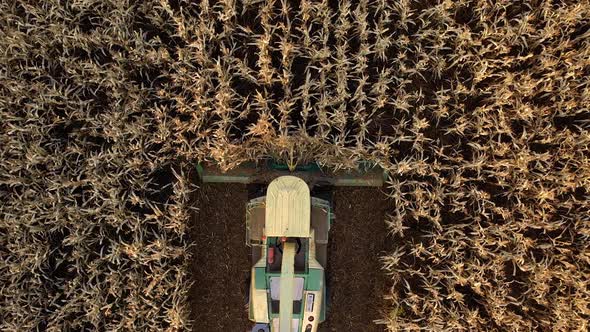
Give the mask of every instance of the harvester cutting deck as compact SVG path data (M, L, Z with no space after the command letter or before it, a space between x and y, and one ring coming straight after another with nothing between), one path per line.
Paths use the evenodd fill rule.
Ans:
M384 174L381 168L363 165L353 172L325 173L317 164L310 164L291 171L285 166L268 161L262 165L248 164L224 173L215 167L198 167L202 182L235 182L247 184L250 195L246 211L246 244L252 248L252 265L249 289L249 319L254 322L253 332L315 332L326 317L327 302L325 269L327 265L327 247L330 227L334 216L332 207L331 190L332 186L383 186Z

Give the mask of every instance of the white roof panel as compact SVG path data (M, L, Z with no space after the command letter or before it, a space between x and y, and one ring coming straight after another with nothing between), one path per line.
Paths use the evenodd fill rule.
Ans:
M311 201L309 188L303 179L293 176L281 176L272 181L268 186L266 198L265 224L265 232L267 236L276 237L310 237L310 221Z

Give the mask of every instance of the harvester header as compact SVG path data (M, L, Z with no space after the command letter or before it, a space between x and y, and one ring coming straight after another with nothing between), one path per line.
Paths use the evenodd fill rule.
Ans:
M294 170L290 170L287 165L278 163L272 160L268 159L260 162L247 162L229 170L223 170L214 164L203 163L197 166L200 179L204 182L217 183L267 184L278 177L288 175L297 177L301 179L309 185L350 186L364 186L379 187L383 186L387 176L382 168L370 162L360 162L357 168L352 170L343 170L335 171L322 167L316 163L310 163L305 165L297 166Z

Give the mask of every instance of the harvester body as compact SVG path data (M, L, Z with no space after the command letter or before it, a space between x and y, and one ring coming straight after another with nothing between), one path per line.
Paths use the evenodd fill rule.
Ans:
M271 181L265 196L252 199L248 204L247 215L248 243L252 248L252 254L254 265L251 271L251 278L249 308L249 318L257 324L253 331L277 331L316 332L319 324L325 320L326 305L325 272L324 268L326 263L328 235L332 214L330 202L320 198L312 197L308 186L302 179L292 176L283 176Z

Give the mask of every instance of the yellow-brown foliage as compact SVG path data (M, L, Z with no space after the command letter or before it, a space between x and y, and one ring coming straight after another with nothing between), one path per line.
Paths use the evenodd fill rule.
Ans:
M186 300L189 279L185 267L189 253L184 226L190 213L191 169L204 158L229 169L243 161L271 157L293 165L315 161L331 168L353 168L359 160L372 160L388 170L392 212L387 221L398 250L383 256L383 270L393 279L382 321L390 330L587 330L590 319L590 250L590 201L590 42L588 1L349 1L107 1L4 1L0 6L0 279L0 327L4 330L181 330L188 327Z

